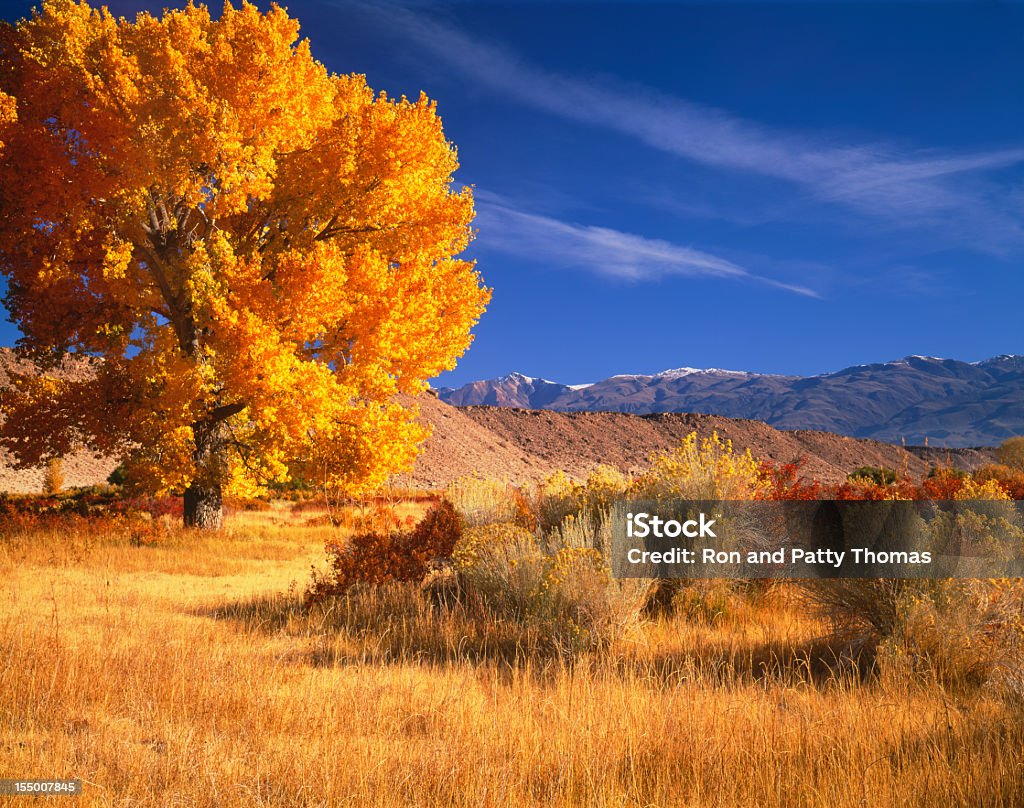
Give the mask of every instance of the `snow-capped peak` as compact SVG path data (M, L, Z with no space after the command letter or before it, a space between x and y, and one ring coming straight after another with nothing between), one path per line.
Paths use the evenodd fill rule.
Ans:
M654 378L679 378L695 374L714 375L747 376L751 373L743 371L736 371L717 368L709 368L703 369L687 367L670 369L654 374Z
M974 366L983 366L988 364L1011 360L1016 360L1024 358L1020 355L1014 354L1003 354L982 360L969 363Z
M908 366L912 360L934 361L935 357L929 357L917 355L909 355L899 359L891 360L882 363L882 365L891 367L898 366ZM867 365L863 365L863 367L873 367L869 364ZM855 367L861 367L860 365Z
M535 377L530 377L518 372L512 372L501 377L499 377L498 382L532 383L536 381Z
M560 383L540 377L533 377L517 372L512 372L496 379L497 383L534 384L544 384L555 385Z

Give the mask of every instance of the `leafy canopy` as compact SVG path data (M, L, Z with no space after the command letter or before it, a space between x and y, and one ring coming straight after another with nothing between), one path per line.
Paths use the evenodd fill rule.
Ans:
M73 0L49 0L29 19L0 27L0 269L8 277L8 306L29 350L55 360L67 351L103 359L21 379L4 406L3 442L26 465L86 445L130 459L133 471L159 490L183 489L202 476L253 485L296 475L351 489L374 485L410 462L424 431L395 394L420 392L426 379L452 366L471 341L470 330L490 298L471 262L456 258L472 237L473 200L470 189L452 190L457 151L446 141L434 102L374 95L361 75L332 75L313 58L296 21L275 5L264 15L254 5L226 6L216 20L203 5L126 20Z

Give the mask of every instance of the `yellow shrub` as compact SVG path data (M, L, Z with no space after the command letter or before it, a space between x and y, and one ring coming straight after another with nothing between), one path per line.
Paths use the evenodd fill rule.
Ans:
M489 524L467 530L452 556L471 607L479 608L492 619L515 622L531 632L551 651L568 656L605 646L637 623L642 603L643 582L612 580L605 556L591 547L545 547L528 531L513 524Z
M691 432L677 448L651 456L651 468L637 481L636 490L640 496L658 499L727 500L743 500L752 499L768 490L768 483L758 474L759 466L748 449L741 453L735 450L730 440L722 441L715 432L710 438L699 440L696 432Z
M560 469L545 479L536 489L533 507L542 531L547 532L562 524L567 517L577 515L581 509L583 487L574 481Z
M593 508L609 508L615 500L623 497L629 488L630 482L629 478L618 469L609 465L602 464L596 467L588 476L583 487L583 493L586 505Z
M1010 501L1011 498L997 480L991 479L981 482L968 478L958 492L954 495L956 500L961 501L981 500Z
M631 486L631 479L615 467L602 464L593 469L583 483L576 483L563 472L559 471L551 475L537 487L533 502L538 524L544 533L560 528L571 518L586 524L593 531L607 518L614 502L627 496Z
M479 564L488 563L496 556L506 557L511 553L526 552L523 548L539 551L535 539L527 530L510 522L488 524L471 528L466 531L456 546L452 556L455 567L461 571L469 571Z
M517 508L514 488L506 481L475 475L467 475L450 482L445 494L446 499L452 503L469 526L514 521L517 515Z

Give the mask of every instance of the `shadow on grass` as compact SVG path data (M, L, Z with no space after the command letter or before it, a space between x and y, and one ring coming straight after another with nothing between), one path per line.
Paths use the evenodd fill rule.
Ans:
M610 654L603 658L601 649L583 653L538 627L500 619L462 603L438 604L414 585L395 585L358 589L307 607L299 593L268 594L195 611L198 615L233 623L244 633L279 635L309 641L309 648L301 658L313 666L416 663L438 665L490 663L507 670L530 671L541 676L568 667L599 662L624 675L647 679L662 686L694 680L723 684L773 680L823 687L840 682L860 682L873 675L873 654L854 651L849 644L823 639L797 643L786 641L743 643L726 639L706 639L687 647L637 655Z
M797 643L777 641L759 642L743 645L722 641L703 643L695 647L658 653L646 659L625 662L644 675L665 684L697 679L721 685L748 682L778 681L791 685L802 684L821 688L841 684L863 683L873 678L876 672L874 653L871 649L858 650L842 640L824 637Z
M328 667L337 665L419 663L424 664L495 663L508 669L542 671L572 662L568 653L539 630L476 613L460 604L439 604L432 602L415 585L394 585L360 589L307 606L301 594L287 593L261 595L213 607L193 610L193 614L235 624L241 632L284 636L312 641L312 648L304 657L310 665Z
M193 615L236 623L246 632L254 633L275 634L295 626L297 621L304 621L308 615L301 596L291 593L269 593L235 601L214 607L202 607L190 611Z

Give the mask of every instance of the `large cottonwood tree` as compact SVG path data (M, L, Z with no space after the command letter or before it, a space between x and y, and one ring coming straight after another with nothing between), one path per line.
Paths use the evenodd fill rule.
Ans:
M395 394L420 392L426 379L455 365L489 296L471 262L456 258L472 237L473 200L469 189L452 189L457 159L432 102L375 96L361 75L333 75L314 59L285 10L226 5L217 19L203 5L125 20L73 0L48 0L31 18L0 28L0 269L9 281L6 303L37 361L75 354L94 357L85 372L26 375L4 399L1 442L26 466L83 446L124 457L134 476L155 490L184 492L188 524L219 526L222 494L229 486L285 481L295 475L351 490L379 484L390 472L408 465L425 433Z

